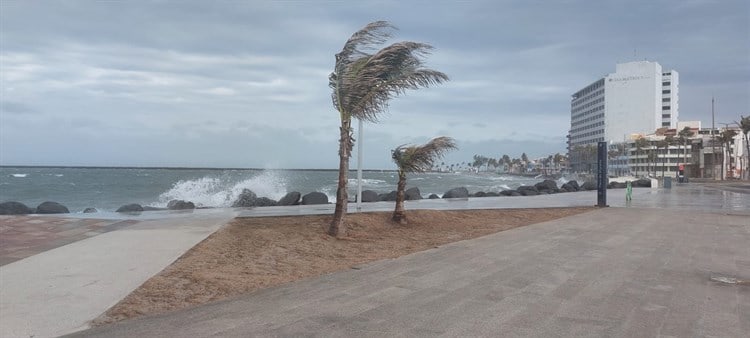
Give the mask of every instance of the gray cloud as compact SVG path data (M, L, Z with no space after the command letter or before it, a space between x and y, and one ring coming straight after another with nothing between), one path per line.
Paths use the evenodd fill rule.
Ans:
M429 66L447 73L453 80L441 86L410 93L393 101L380 123L365 126L365 165L376 168L390 168L389 150L402 143L420 143L441 134L457 138L461 150L448 156L468 158L475 153L541 156L563 151L569 120L570 93L614 70L615 63L645 58L681 72L680 118L709 120L711 95L717 98L717 121L733 121L750 110L747 92L750 84L749 7L745 1L573 2L552 3L503 1L441 2L428 6L393 1L351 4L324 2L203 2L199 1L121 2L38 2L0 1L0 164L234 166L336 167L338 115L332 107L326 79L333 65L333 56L350 34L371 20L386 19L400 27L396 38L429 42L437 48L428 60Z

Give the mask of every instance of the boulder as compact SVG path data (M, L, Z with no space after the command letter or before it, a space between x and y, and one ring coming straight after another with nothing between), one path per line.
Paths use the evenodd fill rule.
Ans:
M430 194L428 197L428 199L439 199L440 197L436 194L432 193L434 194Z
M251 207L255 205L255 200L257 199L257 195L251 190L244 188L236 200L233 202L232 207Z
M626 183L624 182L613 182L615 181L608 183L608 188L611 189L621 189L626 188Z
M92 207L88 207L83 210L83 213L97 213L98 211L97 209Z
M328 197L324 193L318 192L312 192L302 196L301 203L303 205L328 204Z
M372 190L363 190L362 193L362 202L376 202L380 200L377 192L376 192Z
M117 212L139 212L144 211L144 209L141 205L137 204L133 203L135 204L130 204L122 206L115 211Z
M596 190L597 188L596 183L592 181L587 181L582 186L581 185L579 190Z
M33 212L29 207L22 203L13 201L8 202L0 203L0 215L18 215L29 214Z
M485 197L488 195L484 192L480 191L473 194L470 194L470 197Z
M299 192L293 191L295 192L290 192L288 193L277 202L277 205L282 206L286 206L297 205L300 203L301 193Z
M68 208L56 202L46 201L37 206L36 213L39 214L52 214L69 213Z
M511 189L510 189L508 190L503 190L498 193L502 196L510 196L512 192L516 191Z
M574 192L579 191L569 182L567 183L566 183L561 186L561 192ZM571 182L576 182L574 181L573 181Z
M396 201L397 193L398 192L394 190L389 193L380 194L379 197L380 201Z
M651 187L651 180L649 179L642 178L632 182L632 187Z
M158 211L169 210L166 208L156 207L148 206L143 206L143 211Z
M500 194L496 192L487 192L486 195L486 197L496 197L500 196Z
M522 196L522 194L517 191L513 190L511 190L509 194L509 196Z
M255 200L254 206L259 207L275 206L278 205L278 202L272 199L265 197L260 197ZM327 196L326 198L326 204L327 202Z
M193 202L181 200L170 200L167 205L167 209L172 210L180 210L191 209L195 209L195 206Z
M444 193L442 198L446 199L447 198L465 198L469 197L469 194L467 188L463 187L457 187L459 188L454 188Z
M539 191L546 191L551 193L555 192L559 192L556 181L548 179L541 182L535 184L535 188Z
M418 187L414 187L407 189L405 192L405 200L421 200L422 198L421 193Z
M539 192L536 187L532 186L521 186L516 189L520 194L521 194L525 196L537 195L540 193Z
M568 184L576 190L574 191L580 191L581 189L581 188L577 181L573 180L569 181L565 184Z

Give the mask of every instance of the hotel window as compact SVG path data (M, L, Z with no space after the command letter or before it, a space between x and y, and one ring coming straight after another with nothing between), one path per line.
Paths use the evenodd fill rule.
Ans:
M662 102L670 102L670 98L664 98L663 97Z
M668 82L663 82L662 85L666 86L671 85L671 82L667 81Z
M664 90L663 89L662 94L667 94L671 93L671 90L667 89L668 90Z
M670 110L671 108L671 106L663 106L662 109L665 110Z

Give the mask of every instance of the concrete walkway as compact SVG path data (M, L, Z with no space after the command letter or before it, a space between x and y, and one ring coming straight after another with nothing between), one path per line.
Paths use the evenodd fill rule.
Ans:
M750 286L735 282L750 280L750 219L746 215L635 208L607 208L562 219L519 228L353 269L263 290L237 298L164 315L133 320L77 333L73 337L176 337L317 336L321 337L380 336L425 336L465 337L469 336L606 337L698 336L745 337L750 330Z
M68 244L71 238L78 238L82 235L76 231L67 237L51 237L48 246L60 242L67 244L0 266L0 337L53 337L88 328L88 322L97 317L153 276L168 266L189 249L204 239L232 218L233 213L222 216L163 219L125 222L129 226L122 227L123 221L109 221L117 230L88 233L83 239ZM61 223L58 218L39 217L35 220L50 223Z
M113 213L79 214L63 216L35 216L24 218L0 218L0 314L0 337L50 337L86 329L89 321L97 317L152 276L168 266L182 254L236 216L249 217L279 215L332 214L333 205L317 206L274 207L249 209L212 209L181 212L145 212L141 214L117 214ZM745 194L694 184L676 187L668 191L657 189L634 189L634 201L625 205L622 190L610 190L609 205L635 208L648 207L659 207L677 210L700 210L750 216L750 198ZM533 208L594 205L596 198L596 192L580 192L533 197L510 197L408 201L407 209L427 208L435 209ZM393 202L363 203L363 211L393 210ZM629 216L629 222L640 220L640 213ZM356 212L356 204L350 204L350 212ZM21 229L26 226L38 227L33 230Z

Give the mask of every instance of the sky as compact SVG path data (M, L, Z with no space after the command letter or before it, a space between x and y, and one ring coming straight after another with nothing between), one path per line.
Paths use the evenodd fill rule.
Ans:
M334 57L350 35L371 21L387 20L399 29L390 43L405 40L424 42L436 47L426 61L428 67L445 73L452 79L446 84L410 92L393 100L379 123L363 125L364 168L391 169L390 150L405 143L423 143L438 135L456 138L460 150L447 154L445 163L469 162L473 155L520 157L523 151L533 158L565 151L565 137L570 126L570 95L577 90L615 70L616 63L640 60L655 61L680 73L680 120L701 120L706 127L711 123L711 97L715 97L716 124L730 123L750 114L750 1L711 1L689 0L665 1L198 1L26 1L0 0L0 165L133 166L264 168L337 168L339 113L333 108L327 79L334 66ZM350 165L356 167L356 149Z

